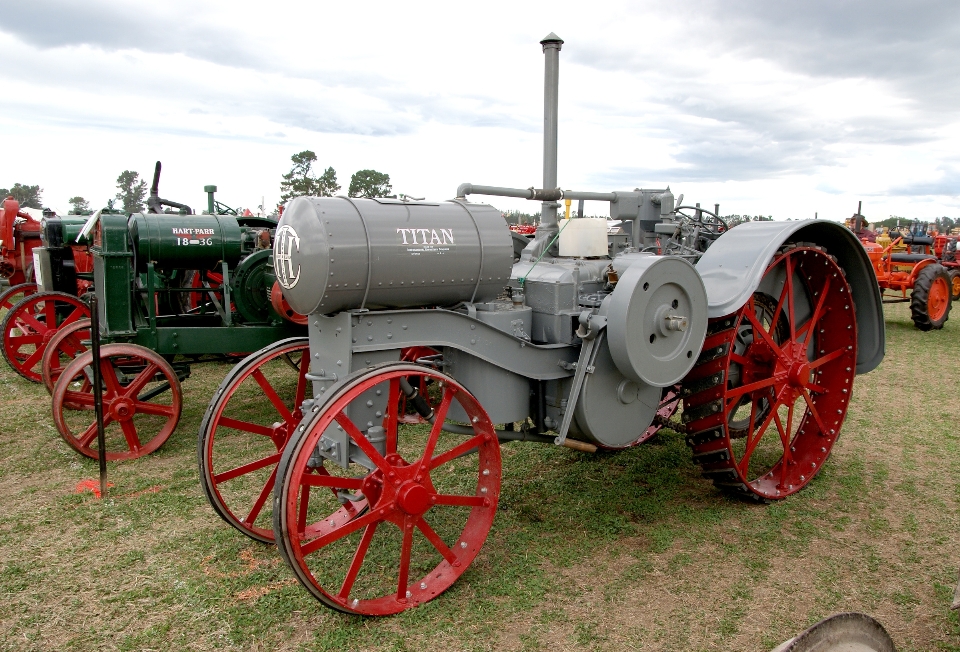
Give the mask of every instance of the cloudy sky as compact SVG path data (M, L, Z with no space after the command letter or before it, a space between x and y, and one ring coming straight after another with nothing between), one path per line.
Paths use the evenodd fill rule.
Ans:
M863 201L868 218L960 216L960 3L955 0L676 0L672 2L380 2L165 0L0 0L0 188L19 183L42 185L45 205L66 213L68 198L80 194L97 207L116 192L115 179L126 168L149 178L155 160L163 161L161 197L202 206L204 184L218 184L220 201L235 206L277 205L281 174L290 169L290 155L305 149L316 151L321 167L333 166L345 191L354 170L370 168L390 173L395 191L436 199L450 198L461 182L522 187L541 186L543 58L538 41L552 30L565 40L561 56L559 180L563 188L598 191L669 186L689 202L720 203L721 212L844 219ZM533 202L493 200L501 208L539 209ZM598 203L587 212L605 213Z

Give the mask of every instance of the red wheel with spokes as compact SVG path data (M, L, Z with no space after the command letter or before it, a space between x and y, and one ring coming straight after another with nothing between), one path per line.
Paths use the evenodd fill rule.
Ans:
M50 340L45 348L42 358L41 367L42 380L48 391L52 394L55 384L65 367L80 354L88 350L87 343L91 340L89 319L82 319L61 328Z
M683 418L689 433L687 440L705 475L724 491L760 500L780 499L801 490L819 471L833 447L846 413L855 374L857 344L855 313L849 286L839 265L819 247L803 245L787 247L773 259L754 295L737 313L711 321L699 361L683 383L685 393ZM772 301L773 311L758 305Z
M103 410L107 460L133 459L152 453L164 443L176 428L182 410L182 394L177 374L167 361L150 349L132 344L108 344L101 347L100 365L103 387ZM96 459L98 455L96 422L94 416L94 398L90 382L93 359L92 350L81 354L63 370L55 385L53 393L53 416L58 431L68 444L83 455Z
M234 367L224 380L207 409L200 427L198 443L198 454L201 483L212 508L228 523L253 539L268 543L273 543L272 503L268 501L274 486L277 462L287 441L302 418L301 408L308 389L309 338L291 338L273 344L247 357ZM343 505L344 513L358 513L366 506L348 501Z
M23 284L12 285L0 293L0 311L11 309L17 303L27 296L34 294L38 291L38 286L34 283L21 283Z
M2 348L3 356L15 371L25 378L34 382L42 382L40 365L44 349L58 329L90 316L88 307L78 298L68 294L59 292L40 292L26 297L11 308L4 317L0 328L3 337Z
M476 557L492 525L500 489L501 465L499 443L487 413L464 387L444 374L409 363L390 363L355 373L333 387L322 405L315 406L288 443L278 467L274 504L274 529L279 549L299 581L321 602L339 611L367 615L392 615L434 598L452 585ZM432 424L402 424L398 419L399 398L409 376L427 376L442 393ZM348 519L338 515L343 501L365 500L370 509L362 516ZM456 429L470 434L452 434L441 429L448 416L470 424Z

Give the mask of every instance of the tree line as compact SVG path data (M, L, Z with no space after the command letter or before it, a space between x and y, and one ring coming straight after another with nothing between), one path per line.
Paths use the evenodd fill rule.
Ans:
M313 165L319 160L313 151L305 150L290 157L293 164L290 171L282 176L280 187L281 195L280 205L297 196L332 196L341 190L335 169L329 166L318 176L313 173ZM147 184L136 171L124 170L116 180L117 193L106 202L103 210L121 212L128 214L142 212L145 208L144 203L148 193ZM370 198L393 197L389 174L370 169L357 170L351 177L348 189L349 197ZM43 209L42 190L41 186L16 183L11 188L0 188L0 199L11 195L23 207ZM86 215L93 212L89 201L78 194L68 200L70 207L69 214Z
M290 171L282 176L280 205L297 196L315 196L328 197L333 196L342 188L337 181L337 174L333 167L328 167L318 176L313 173L313 165L319 160L312 150L305 150L291 156L292 166ZM380 198L392 196L392 187L389 174L370 169L362 169L352 175L348 189L348 196L356 198Z

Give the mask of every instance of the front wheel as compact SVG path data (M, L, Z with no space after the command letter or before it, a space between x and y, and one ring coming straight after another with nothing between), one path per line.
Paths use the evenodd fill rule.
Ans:
M960 300L960 269L952 268L948 272L951 291L951 299L954 301Z
M362 615L392 615L432 599L450 587L475 559L491 528L500 491L501 463L499 444L490 419L474 397L452 378L428 368L403 362L385 364L355 373L332 388L322 405L313 407L288 444L278 466L273 508L275 537L279 550L301 584L320 601L335 610ZM428 379L439 398L429 424L404 424L398 419L400 396L414 393L408 377ZM368 512L357 518L343 512L343 505L364 501ZM457 435L441 430L448 416L460 422ZM420 402L425 413L431 409Z
M106 460L134 459L153 452L165 442L176 428L182 410L182 395L178 376L168 362L151 350L137 345L123 344L108 344L101 347L99 361L103 390L103 417L105 433ZM85 351L65 367L54 386L52 407L55 425L63 438L73 449L88 457L98 459L97 424L94 415L94 396L90 380L92 376L93 351Z
M306 377L310 359L308 338L290 338L270 345L244 359L231 370L212 399L201 423L198 442L198 455L201 484L212 507L223 520L254 540L271 544L274 540L269 499L275 480L277 463L286 444L302 417L301 408L309 386ZM344 507L354 507L352 502Z

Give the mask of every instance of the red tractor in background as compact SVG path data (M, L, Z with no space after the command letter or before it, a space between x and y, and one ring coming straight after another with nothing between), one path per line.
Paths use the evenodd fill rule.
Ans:
M948 318L952 300L952 289L954 282L960 283L930 250L935 245L935 236L920 232L918 222L909 232L903 233L895 231L888 234L885 230L878 234L866 229L866 221L859 212L850 219L849 226L862 242L872 263L881 291L883 303L910 302L912 320L917 328L924 331L943 328Z
M37 287L33 280L33 249L41 244L41 225L39 220L25 210L21 210L19 203L11 195L4 199L0 208L0 278L10 285L0 292L0 309L9 309L24 296L36 292Z

